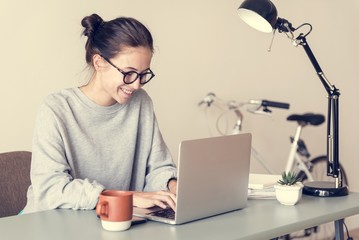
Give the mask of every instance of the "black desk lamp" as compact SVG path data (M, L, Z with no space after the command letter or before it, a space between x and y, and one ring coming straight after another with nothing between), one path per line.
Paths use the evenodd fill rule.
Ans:
M339 90L327 80L317 61L306 40L306 36L311 32L312 27L309 23L301 24L298 28L294 28L288 20L277 17L277 10L274 4L269 0L245 0L238 9L239 17L245 22L252 27L260 31L269 33L273 31L273 38L277 28L280 33L284 32L291 40L294 46L301 46L303 47L324 87L328 94L328 109L327 132L327 175L334 178L334 182L324 181L315 181L304 183L303 193L309 195L325 197L340 196L348 195L348 187L342 182L340 165L339 164L339 145L338 141L339 133L338 127L339 113ZM306 34L300 33L298 37L294 38L294 31L295 31L304 26L309 27L309 31Z

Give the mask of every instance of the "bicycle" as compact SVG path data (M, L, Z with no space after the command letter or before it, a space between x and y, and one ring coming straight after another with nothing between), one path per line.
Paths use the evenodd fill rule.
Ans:
M307 113L305 114L292 114L287 117L287 121L295 121L297 124L295 135L289 138L291 142L289 155L286 163L285 172L295 172L302 179L303 183L307 181L334 181L333 178L327 176L325 171L327 167L327 156L322 155L312 158L304 141L300 138L303 128L309 125L314 126L318 126L326 121L324 115L320 114ZM264 100L250 100L245 102L225 101L219 98L213 93L209 93L199 102L199 106L205 104L207 109L216 104L221 110L224 106L227 110L222 110L223 111L217 119L216 129L222 135L228 134L228 133L221 131L218 125L220 119L224 117L229 112L233 112L236 120L230 134L238 134L242 132L242 128L244 115L240 108L247 106L247 111L254 114L258 114L270 116L272 112L270 108L276 108L289 109L290 104L286 103ZM281 237L280 239L286 239L303 238L308 239L315 235L316 239L321 239L317 236L329 236L333 238L326 238L330 239L334 238L334 224L329 223L303 230L303 233L295 233ZM263 156L258 153L252 145L252 155L263 167L269 174L275 174L275 173ZM340 164L340 181L347 185L348 181L344 168Z

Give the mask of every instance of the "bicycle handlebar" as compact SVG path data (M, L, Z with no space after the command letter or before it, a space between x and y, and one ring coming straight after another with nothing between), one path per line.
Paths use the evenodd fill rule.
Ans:
M261 106L266 107L273 107L278 108L289 109L290 105L289 103L278 102L266 100L262 100L261 102Z
M229 104L229 105L231 109L235 109L238 107L248 104L256 105L262 107L267 110L268 110L269 112L268 107L280 108L285 109L289 109L290 105L289 103L279 102L267 100L250 100L247 102L239 103L239 104L234 101L230 101ZM218 99L214 93L208 93L202 101L197 104L199 105L203 105L201 104L206 103L208 107L210 107L212 103L218 100Z
M271 107L276 108L289 109L290 103L279 102L266 100L251 100L244 102L229 101L225 101L219 98L213 93L208 93L198 104L200 107L202 104L206 104L208 109L213 104L220 107L223 111L222 106L226 105L229 111L233 111L237 116L237 120L232 132L233 133L239 133L241 130L243 118L242 111L239 109L247 105L247 111L256 114L261 114L265 115L270 116L272 111L268 108ZM225 116L222 113L219 118ZM220 133L220 131L217 125L217 129ZM217 123L218 125L218 120Z

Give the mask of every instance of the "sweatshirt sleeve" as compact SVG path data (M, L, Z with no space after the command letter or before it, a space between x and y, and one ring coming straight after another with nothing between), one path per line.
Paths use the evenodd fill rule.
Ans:
M28 203L24 210L25 213L35 211L59 208L86 209L94 209L97 203L99 194L103 191L104 187L95 181L87 179L74 179L71 173L72 170L66 159L64 145L59 126L55 114L49 106L43 104L40 108L35 125L32 153L31 180L31 186L32 192L28 198Z
M154 127L152 143L152 148L149 157L147 166L146 183L144 191L150 191L167 190L167 183L169 179L177 176L177 169L169 150L163 139L157 123L156 118L154 122Z

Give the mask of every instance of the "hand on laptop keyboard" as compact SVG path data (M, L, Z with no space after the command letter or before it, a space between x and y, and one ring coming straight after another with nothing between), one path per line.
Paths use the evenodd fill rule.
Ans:
M176 195L168 191L159 191L157 192L134 192L133 199L133 203L135 207L144 208L150 208L156 206L158 206L164 209L166 209L168 205L171 209L176 209Z

